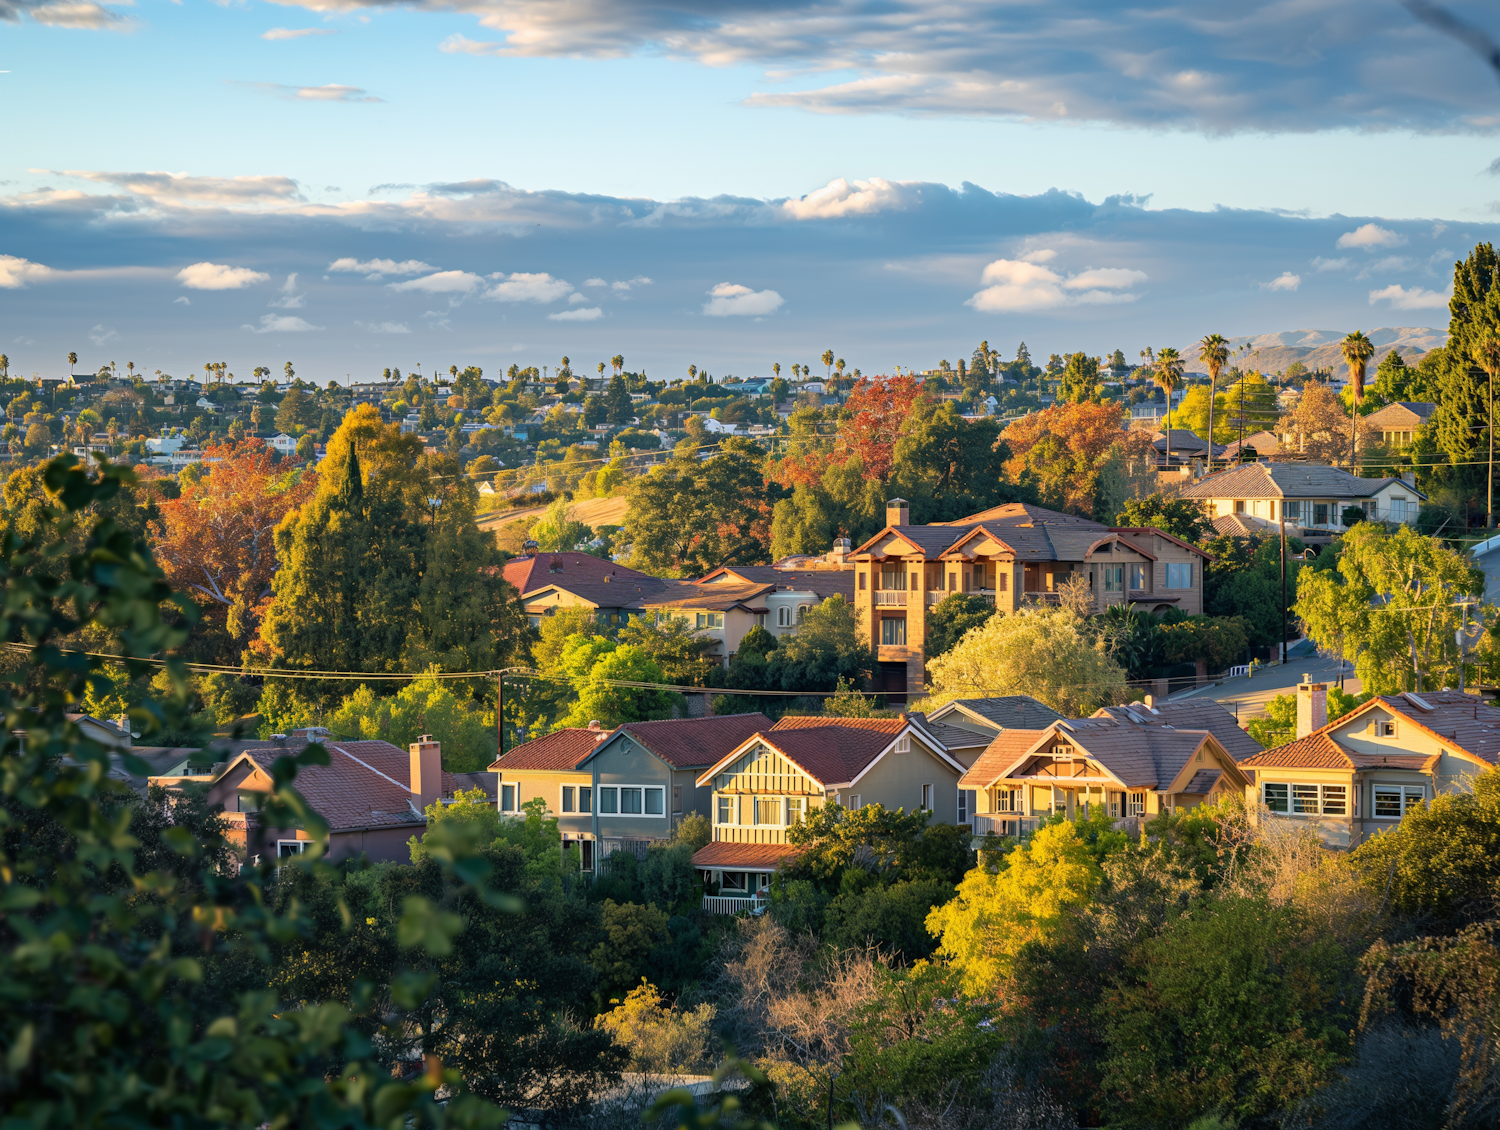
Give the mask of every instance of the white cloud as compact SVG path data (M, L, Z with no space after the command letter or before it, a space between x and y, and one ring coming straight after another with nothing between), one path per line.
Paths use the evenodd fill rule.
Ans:
M63 170L58 175L115 186L135 195L163 201L193 200L218 203L254 203L299 201L301 197L296 180L278 175L226 177L197 176L160 171L126 172L87 170Z
M1067 277L1038 262L1020 260L998 259L985 266L980 280L982 288L965 303L981 312L1012 312L1045 310L1080 304L1109 304L1135 301L1136 295L1123 292L1148 279L1146 272L1124 268L1091 268ZM1045 252L1032 252L1032 259L1041 256Z
M568 296L568 303L575 306L585 304L588 300L582 293L574 292Z
M1327 259L1320 257L1316 257L1309 262L1318 273L1348 269L1352 261L1346 257L1335 259Z
M549 320L560 322L581 322L594 321L603 317L603 310L598 307L588 307L584 308L574 308L547 315Z
M902 206L909 199L905 185L880 178L850 182L844 178L837 178L824 187L802 197L785 200L780 207L787 216L797 220L842 218L853 215L865 215Z
M605 287L609 285L606 279L598 278L591 278L586 280L584 285L590 287Z
M119 339L119 333L114 329L97 323L89 332L90 339L95 346L102 346L108 343Z
M42 24L73 29L126 31L135 29L136 22L89 0L54 0L54 2L37 5L2 3L0 7L0 18L15 19L13 14L18 8L26 10L31 19Z
M41 281L56 273L50 267L18 257L9 255L0 255L0 288L9 289L18 289L30 282Z
M302 317L295 316L266 314L261 317L259 328L248 324L241 327L259 334L315 331L324 328L308 324Z
M1055 259L1059 253L1055 250L1043 248L1026 252L1017 257L1022 261L1037 264L1046 263Z
M269 275L246 268L228 266L205 261L193 264L179 271L176 276L185 288L204 290L219 290L238 289L269 280Z
M1385 288L1369 291L1369 304L1373 305L1381 301L1389 301L1393 310L1447 309L1450 295L1417 287L1407 289L1395 283Z
M315 102L372 103L384 102L381 98L370 94L362 88L341 84L327 84L320 86L300 86L263 82L243 82L233 84L255 89L272 96L294 101Z
M549 303L564 297L573 291L572 285L547 273L514 273L507 275L500 273L490 277L499 280L484 296L497 301Z
M1406 238L1398 233L1381 227L1374 223L1366 223L1353 231L1342 234L1336 242L1336 247L1340 249L1358 248L1369 251L1380 248L1400 246L1406 243Z
M179 296L173 300L174 304L180 304L190 306L192 301L186 296Z
M403 323L388 321L376 323L369 323L358 321L353 323L359 328L371 333L382 334L410 334L410 329Z
M326 36L338 34L337 29L325 28L305 28L291 29L278 27L269 30L262 34L261 38L270 41L291 40L314 36Z
M387 284L394 291L418 291L426 293L469 293L483 284L483 280L479 275L457 270L450 270L398 283Z
M1266 283L1260 284L1261 289L1273 291L1295 291L1299 288L1301 281L1300 276L1289 271L1284 271L1280 276Z
M305 304L305 294L299 294L295 292L297 273L292 273L287 276L286 281L280 291L279 297L272 299L269 305L276 308L287 309L293 309L302 308Z
M720 317L731 316L761 316L771 314L784 304L784 299L777 291L769 289L755 292L751 287L725 282L715 286L709 291L710 301L704 304L702 312L708 316Z
M399 262L391 259L375 259L363 261L350 257L342 257L329 264L328 271L338 273L356 273L365 275L371 278L380 278L387 275L412 275L437 270L432 266L419 260L411 259Z

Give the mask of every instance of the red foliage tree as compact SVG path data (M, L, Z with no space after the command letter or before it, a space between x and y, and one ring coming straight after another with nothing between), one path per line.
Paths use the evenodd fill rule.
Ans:
M862 379L853 389L845 406L846 419L840 427L834 450L834 462L841 463L854 456L861 459L863 478L873 481L884 481L890 474L894 449L913 405L924 393L923 383L908 375Z

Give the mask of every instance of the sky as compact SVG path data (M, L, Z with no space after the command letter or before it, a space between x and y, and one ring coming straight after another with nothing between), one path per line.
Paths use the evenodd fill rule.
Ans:
M243 380L259 365L322 380L372 379L384 368L571 364L585 371L616 354L656 379L685 376L689 363L721 376L769 375L771 363L813 365L826 348L869 374L955 362L983 339L1009 357L1023 339L1034 354L1188 345L1202 335L1445 326L1453 260L1500 234L1500 79L1485 59L1500 26L1493 5L1340 0L1122 5L1086 0L756 0L180 0L0 0L0 348L21 375L116 365L183 377L221 360Z

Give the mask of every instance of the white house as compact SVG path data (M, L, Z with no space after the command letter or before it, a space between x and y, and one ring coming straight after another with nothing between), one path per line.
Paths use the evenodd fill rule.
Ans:
M171 434L165 433L160 436L146 438L146 448L149 453L157 455L169 455L184 448L188 442L186 436L180 433Z
M705 430L713 434L730 435L739 434L737 425L730 423L725 423L710 417L704 417L703 421Z
M265 442L269 448L283 455L295 454L297 440L283 433L279 433Z
M1210 520L1237 515L1278 524L1284 519L1288 525L1316 531L1336 531L1344 528L1343 510L1356 506L1371 520L1414 523L1425 495L1415 487L1413 473L1401 477L1363 478L1337 468L1317 463L1259 463L1240 465L1207 477L1182 492L1182 496L1202 502Z

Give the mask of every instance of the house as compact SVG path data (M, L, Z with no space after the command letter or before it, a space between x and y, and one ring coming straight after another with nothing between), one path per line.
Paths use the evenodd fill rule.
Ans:
M1483 600L1486 604L1500 603L1500 551L1500 536L1494 536L1474 545L1470 551L1474 564L1484 573L1485 585Z
M385 741L325 741L331 764L300 768L295 787L329 826L326 858L333 862L364 857L373 861L409 861L409 838L422 835L426 826L425 808L457 791L454 777L441 768L441 744L424 734L405 751ZM306 829L267 827L259 817L267 794L272 790L271 768L277 758L305 747L306 741L288 740L285 745L242 751L208 781L207 804L222 807L229 840L247 857L282 857L306 851L316 842ZM179 783L176 778L152 778L170 789Z
M944 704L926 716L925 727L943 742L949 753L966 768L971 767L995 736L1007 729L1041 730L1055 721L1063 719L1063 715L1027 694L973 699L957 699ZM959 823L966 823L973 810L973 797L960 797Z
M185 447L187 442L187 437L181 433L170 433L164 430L160 436L146 438L145 445L148 453L156 455L169 455Z
M601 558L578 552L539 552L533 549L529 553L506 563L502 570L503 578L520 592L523 606L532 626L539 626L542 618L561 608L588 607L606 624L627 622L631 611L641 612L643 598L661 593L670 583Z
M1409 446L1417 429L1428 423L1436 408L1436 404L1420 402L1394 402L1368 415L1364 421L1372 430L1380 433L1382 441L1391 448L1400 449Z
M1222 447L1222 456L1215 456L1231 463L1240 462L1242 452L1247 453L1253 458L1264 458L1277 454L1280 448L1280 442L1277 436L1270 431L1260 430L1246 436L1241 440L1234 440Z
M793 634L811 607L832 596L837 596L852 604L854 596L854 570L852 564L833 568L799 570L767 566L722 566L694 582L701 588L714 590L731 583L767 586L760 602L764 610L763 625L777 637ZM843 549L847 550L848 541L840 538ZM834 551L842 561L843 554L837 547Z
M1090 718L1132 722L1142 725L1159 725L1184 730L1205 730L1212 734L1227 753L1241 764L1265 750L1242 726L1233 713L1213 699L1189 697L1173 701L1156 699L1151 695L1146 695L1143 702L1099 708Z
M1055 722L1041 730L1003 730L959 781L959 789L973 791L976 803L972 821L974 835L1028 836L1048 816L1060 812L1075 820L1100 805L1111 818L1131 821L1240 795L1251 779L1216 737L1207 729L1180 729L1133 709L1124 715Z
M999 609L1010 614L1028 605L1056 604L1060 599L1058 589L1073 576L1085 577L1097 612L1111 605L1133 603L1158 614L1173 606L1193 615L1202 612L1202 570L1209 556L1193 545L1151 528L1116 528L1027 504L1006 504L951 523L912 525L906 500L892 499L887 504L887 525L849 556L855 565L855 610L876 661L874 691L899 696L925 683L925 624L930 609L956 591L993 599Z
M1500 710L1472 694L1449 690L1376 696L1336 721L1327 723L1327 687L1305 675L1297 689L1297 738L1241 763L1253 778L1246 795L1249 806L1265 815L1311 822L1329 847L1353 848L1379 832L1395 827L1404 814L1441 793L1469 789L1473 778L1500 764Z
M786 831L826 803L856 810L877 803L890 810L927 811L934 822L955 823L958 814L956 786L963 769L915 715L903 714L896 718L786 717L751 734L713 763L696 779L699 788L711 790L713 840L692 857L706 883L718 883L720 892L750 896L767 888L775 867L795 853Z
M1362 510L1366 518L1398 522L1415 522L1419 505L1427 496L1415 488L1413 474L1375 479L1358 477L1345 470L1320 464L1271 462L1239 465L1209 476L1182 491L1182 497L1200 501L1211 521L1225 515L1238 514L1296 527L1306 531L1334 532L1344 529L1343 511L1352 506Z
M583 855L582 870L594 871L593 800L593 773L579 766L613 732L594 725L587 728L565 728L524 743L504 752L488 768L494 776L498 811L519 815L527 802L539 797L547 802L547 815L557 818L564 848L577 843Z
M265 441L268 447L284 456L295 454L297 440L283 433L279 433Z
M640 608L659 623L669 618L681 620L709 641L705 656L725 666L751 628L765 625L770 613L764 598L775 586L755 583L723 583L700 585L689 582L664 582L664 588L654 595L641 597Z
M1186 467L1193 462L1207 463L1210 445L1189 429L1181 428L1156 430L1152 436L1152 446L1157 451L1159 469L1163 471ZM1223 460L1225 448L1215 443L1212 448L1214 460ZM1168 442L1168 432L1170 432L1170 446Z

